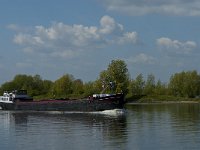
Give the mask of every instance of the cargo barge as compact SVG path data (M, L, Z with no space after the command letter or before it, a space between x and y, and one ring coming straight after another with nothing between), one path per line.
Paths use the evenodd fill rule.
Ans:
M124 99L124 95L123 93L113 94L94 94L88 98L72 100L58 99L51 99L35 100L27 95L27 91L25 90L18 90L20 91L14 90L16 91L8 92L4 92L3 96L0 96L0 106L2 110L11 110L40 111L88 111L86 112L93 111L100 111L116 109L121 109L123 108L125 103Z

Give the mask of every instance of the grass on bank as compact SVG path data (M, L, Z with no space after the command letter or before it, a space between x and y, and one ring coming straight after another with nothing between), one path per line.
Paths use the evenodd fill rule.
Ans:
M197 98L193 98L177 97L169 95L142 95L140 96L132 96L128 97L127 95L126 100L129 103L155 103L170 102L200 102L200 98L199 97Z

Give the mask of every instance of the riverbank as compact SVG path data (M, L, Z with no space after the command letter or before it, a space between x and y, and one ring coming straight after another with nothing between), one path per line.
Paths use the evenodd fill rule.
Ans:
M189 98L181 97L177 97L166 95L162 95L154 96L156 95L153 95L149 96L144 96L130 97L126 99L127 103L130 104L134 104L155 103L160 103L164 104L165 103L200 103L200 98Z

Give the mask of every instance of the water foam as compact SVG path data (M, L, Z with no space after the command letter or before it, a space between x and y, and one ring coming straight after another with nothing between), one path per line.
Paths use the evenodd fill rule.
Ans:
M94 112L90 112L93 114L99 114L111 116L120 116L125 114L126 112L126 110L124 109L115 109L111 110L107 110Z
M114 116L120 116L125 114L126 112L126 110L124 109L115 109L111 110L97 111L88 112L74 111L49 111L45 113L52 114L97 114L101 115Z

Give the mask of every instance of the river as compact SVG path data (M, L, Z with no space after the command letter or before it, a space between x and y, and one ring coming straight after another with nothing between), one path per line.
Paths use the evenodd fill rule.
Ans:
M0 111L0 149L5 150L71 150L120 150L180 150L185 149L191 150L200 148L200 104L145 104L141 105L127 105L125 110L113 110L100 113L93 112L89 113L69 112L34 112L12 111Z

